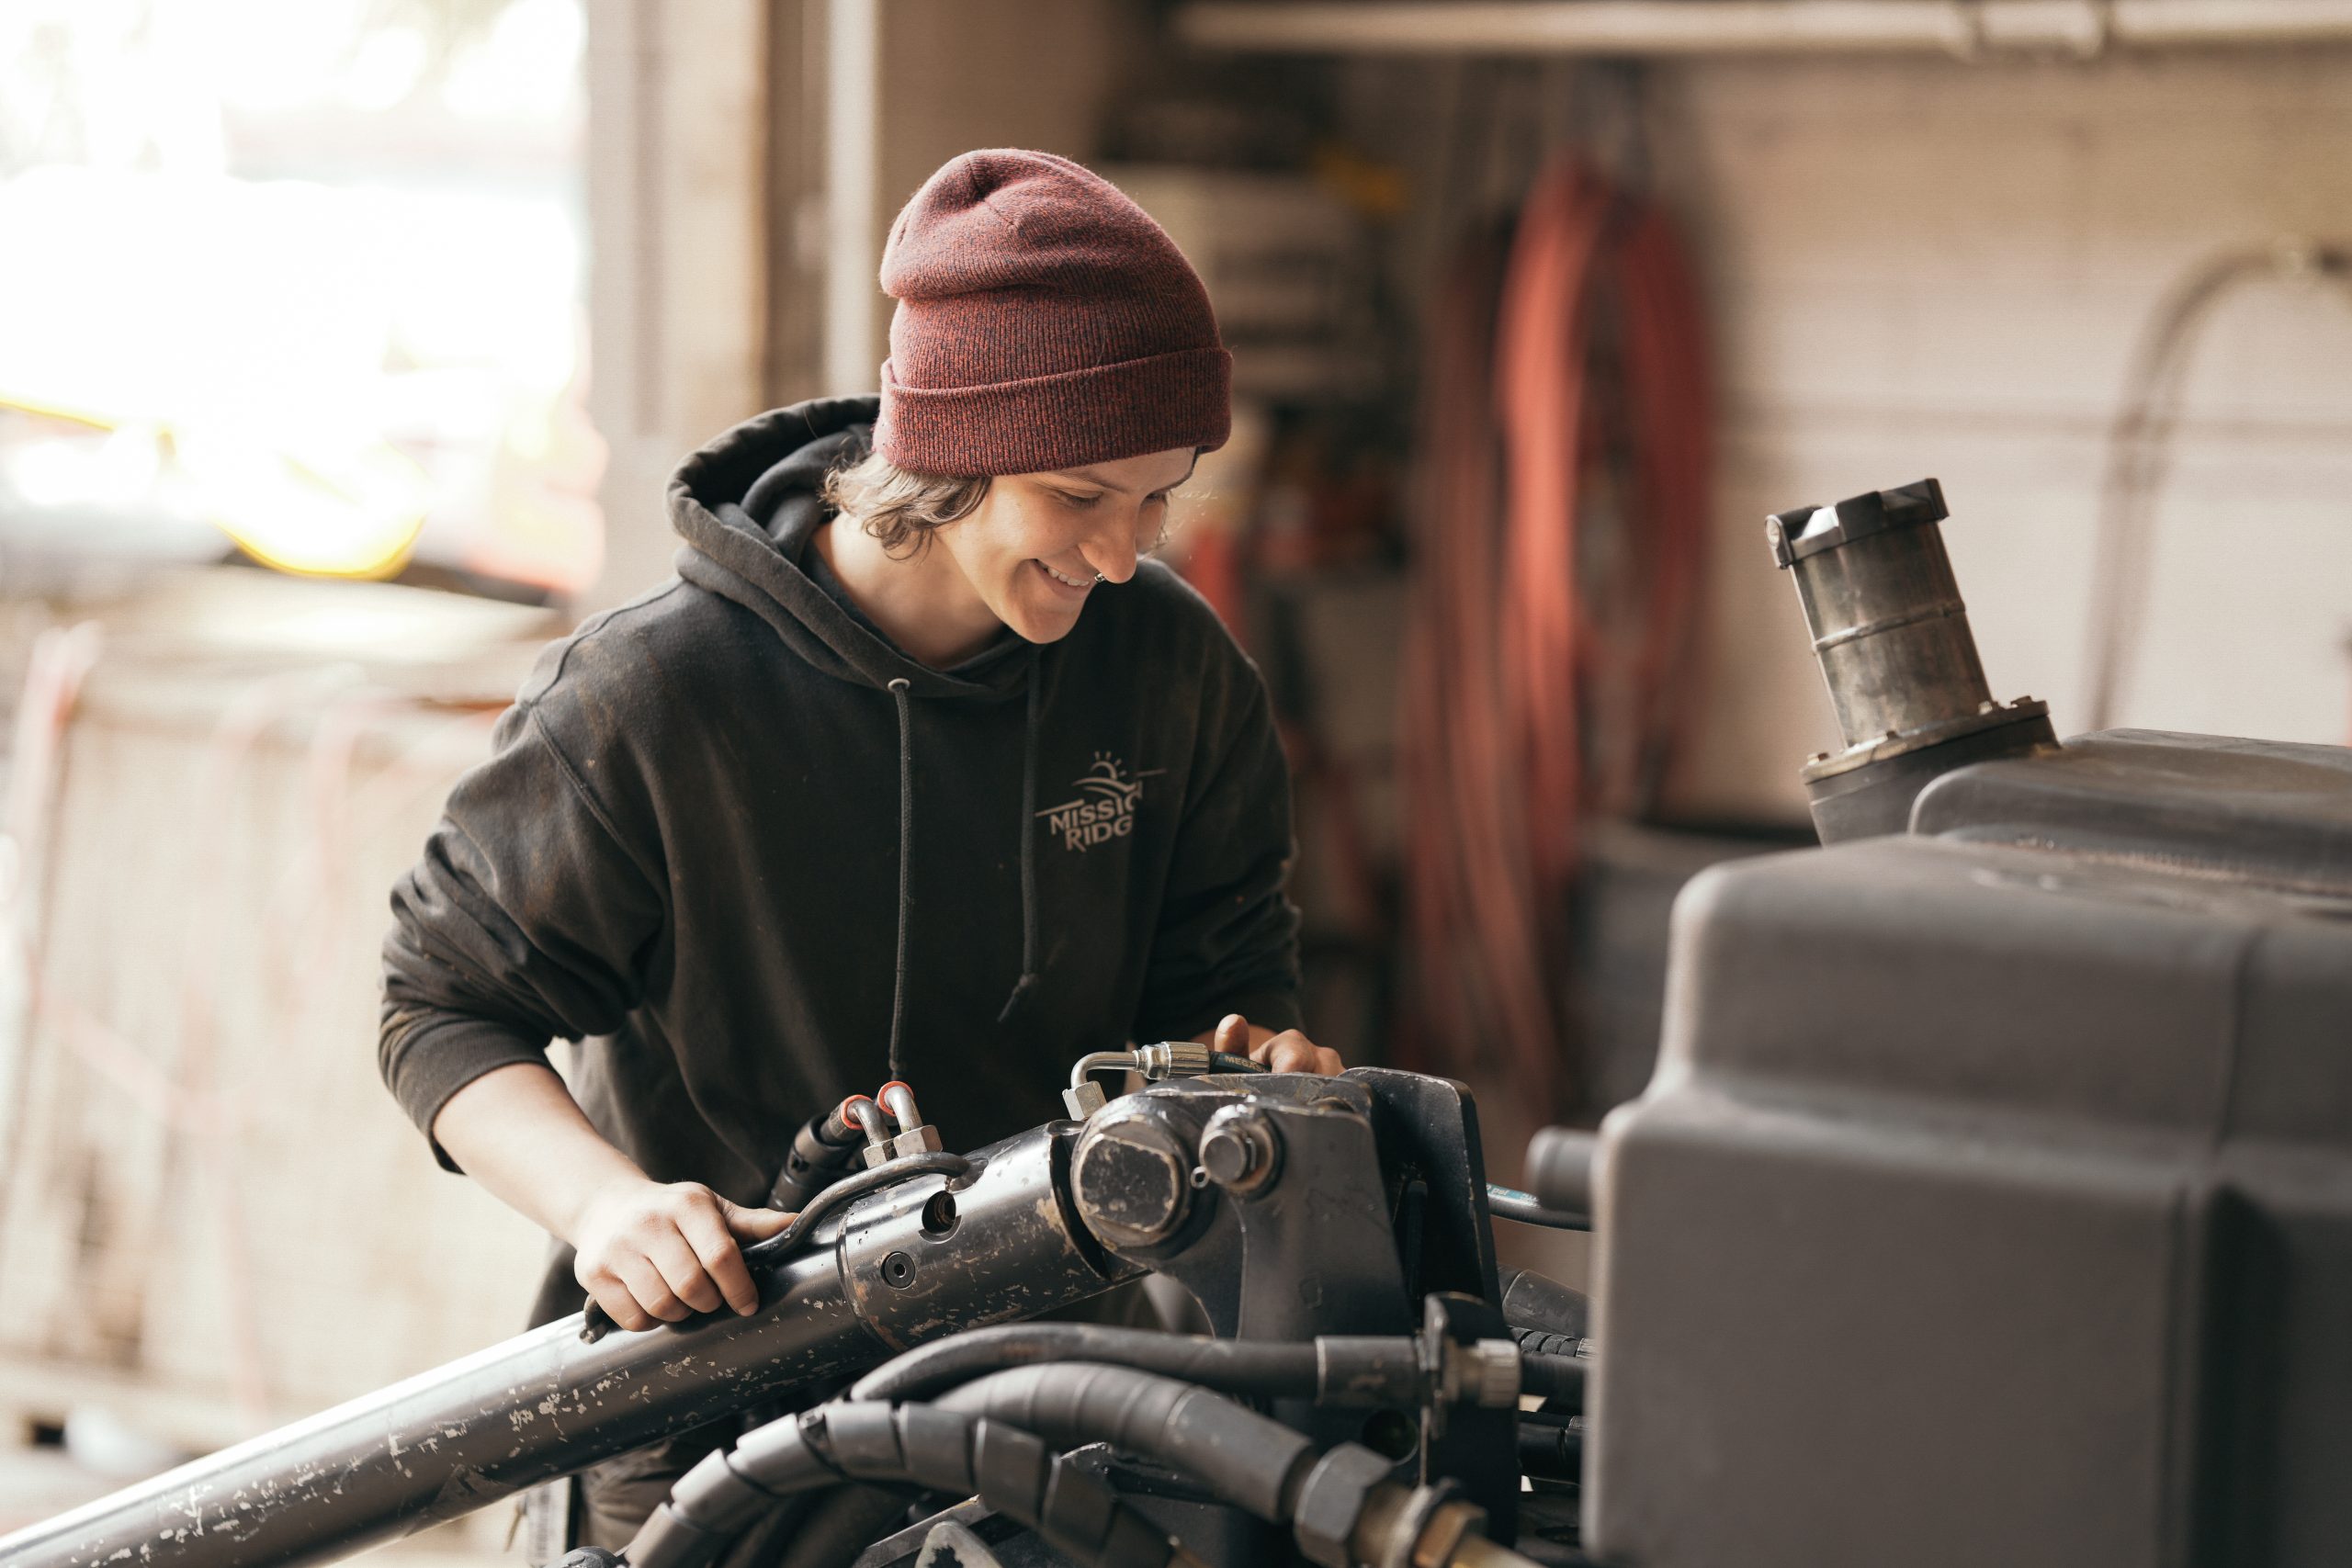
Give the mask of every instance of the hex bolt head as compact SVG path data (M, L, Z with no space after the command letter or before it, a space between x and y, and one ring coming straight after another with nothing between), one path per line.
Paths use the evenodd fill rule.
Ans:
M1211 1117L1204 1132L1200 1146L1200 1165L1211 1180L1233 1194L1246 1195L1261 1190L1272 1181L1280 1162L1281 1142L1269 1119L1253 1106L1227 1106Z
M1073 1156L1070 1186L1083 1223L1109 1246L1148 1246L1171 1235L1190 1211L1189 1164L1175 1134L1156 1120L1142 1116L1124 1116L1115 1111L1095 1118Z
M1294 1538L1304 1557L1323 1568L1352 1568L1350 1543L1374 1490L1392 1482L1396 1463L1356 1443L1343 1443L1333 1448L1317 1462L1300 1487L1293 1517Z

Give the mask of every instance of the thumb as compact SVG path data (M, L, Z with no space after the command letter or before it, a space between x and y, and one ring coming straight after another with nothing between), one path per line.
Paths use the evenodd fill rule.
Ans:
M1228 1055L1246 1055L1250 1054L1250 1032L1248 1022L1241 1014L1227 1014L1216 1028L1213 1037L1213 1049Z
M763 1240L779 1233L797 1217L797 1213L788 1213L763 1207L747 1208L722 1200L722 1215L730 1232L740 1243Z

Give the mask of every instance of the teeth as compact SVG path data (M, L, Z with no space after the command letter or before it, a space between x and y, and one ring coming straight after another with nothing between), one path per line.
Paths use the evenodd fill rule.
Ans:
M1061 573L1041 560L1037 563L1054 579L1065 584L1075 587L1091 587L1091 582L1088 580L1073 578Z

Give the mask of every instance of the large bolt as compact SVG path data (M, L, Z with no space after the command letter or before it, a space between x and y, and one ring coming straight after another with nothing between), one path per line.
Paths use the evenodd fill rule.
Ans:
M1135 1117L1107 1122L1098 1116L1075 1153L1071 1173L1072 1191L1087 1226L1112 1246L1147 1246L1172 1235L1186 1215L1190 1201L1186 1165L1175 1135L1155 1120Z
M1247 1195L1264 1189L1275 1174L1280 1162L1280 1141L1268 1118L1254 1107L1236 1104L1213 1114L1204 1129L1200 1147L1200 1166L1216 1184L1237 1195Z

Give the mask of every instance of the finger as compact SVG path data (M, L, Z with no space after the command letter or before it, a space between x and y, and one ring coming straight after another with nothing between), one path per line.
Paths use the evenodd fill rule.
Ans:
M654 1321L642 1309L624 1281L609 1269L577 1267L575 1276L595 1303L619 1328L637 1331L651 1326Z
M729 1229L739 1243L762 1241L779 1234L797 1217L797 1212L784 1212L763 1207L747 1208L721 1201L721 1213Z
M1298 1031L1287 1031L1269 1038L1262 1048L1265 1053L1263 1058L1275 1072L1313 1072L1317 1070L1317 1048Z
M716 1204L707 1209L698 1206L684 1218L680 1228L707 1275L729 1307L741 1314L749 1314L758 1308L759 1296L723 1209Z
M635 1332L652 1327L656 1320L646 1314L628 1289L615 1276L598 1276L598 1283L590 1289L591 1297L619 1329Z
M1248 1021L1241 1014L1227 1014L1218 1024L1213 1033L1212 1049L1229 1055L1251 1055Z
M650 1326L653 1320L646 1315L623 1283L607 1269L588 1267L584 1260L575 1260L575 1279L594 1303L621 1329L634 1331Z
M690 1310L679 1301L663 1276L649 1259L639 1255L614 1264L613 1270L644 1314L665 1322L680 1322L691 1315Z
M1337 1076L1346 1070L1344 1063L1337 1051L1329 1048L1314 1047L1317 1065L1312 1070L1326 1076Z
M724 1303L721 1290L707 1271L701 1258L675 1223L647 1249L647 1257L679 1301L696 1313L717 1311Z

